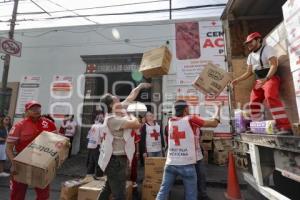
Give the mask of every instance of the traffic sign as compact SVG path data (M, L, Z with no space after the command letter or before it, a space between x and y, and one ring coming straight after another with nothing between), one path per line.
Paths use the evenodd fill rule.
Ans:
M18 57L22 57L21 56L22 43L14 40L2 37L0 37L0 52L14 56Z

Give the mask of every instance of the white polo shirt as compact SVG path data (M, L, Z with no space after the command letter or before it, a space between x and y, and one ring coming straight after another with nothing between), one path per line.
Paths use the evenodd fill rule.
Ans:
M277 57L275 49L273 47L266 45L262 45L262 47L256 52L252 52L248 55L247 64L252 66L252 71L259 70L261 70L262 69L260 61L260 54L263 46L265 46L262 53L261 59L263 64L263 68L270 68L269 61L270 58L273 57Z

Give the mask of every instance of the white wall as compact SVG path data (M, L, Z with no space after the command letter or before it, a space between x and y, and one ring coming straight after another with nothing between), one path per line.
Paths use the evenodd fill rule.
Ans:
M111 32L111 28L107 26L103 27L99 25L95 26L68 27L62 28L20 30L15 33L15 40L22 42L22 55L20 58L12 57L11 61L8 82L20 82L22 75L34 75L41 76L41 83L39 93L39 100L42 104L42 113L49 113L50 91L50 85L54 75L71 75L75 80L74 84L76 88L77 77L85 72L86 66L79 56L84 55L126 54L135 53L141 53L151 48L163 45L166 41L173 38L170 24L162 25L141 24L131 24L119 26L115 25L118 29L121 36L120 40L113 39ZM75 88L71 102L73 108L77 109L77 106L84 101L77 93ZM79 132L74 140L74 146L73 153L79 152L79 142L80 134ZM3 62L1 59L0 64L0 71L2 74L3 66ZM82 83L81 88L84 92L84 83ZM125 43L124 39L129 39L129 42Z
M172 50L172 44L175 37L173 27L173 21L160 22L156 22L110 25L104 25L69 27L42 29L33 29L16 31L15 36L15 40L22 42L22 55L20 58L12 57L9 74L8 82L16 82L20 81L23 75L34 75L41 76L41 84L40 86L39 101L43 104L42 113L49 113L50 89L50 85L54 75L71 75L76 80L78 76L85 72L86 66L79 56L84 55L128 54L133 53L142 53L146 50L163 45L170 40L170 50ZM174 87L165 87L167 81L176 78L176 69L171 67L170 72L170 76L164 76L163 94L176 92ZM75 92L72 97L71 103L74 109L84 100ZM111 33L113 27L118 29L121 36L120 40L114 39ZM79 150L79 144L80 132L75 140L73 154ZM3 66L3 62L1 59L0 64L0 71L2 74ZM83 92L84 83L80 85ZM129 43L124 41L129 39ZM199 22L199 19L194 20Z

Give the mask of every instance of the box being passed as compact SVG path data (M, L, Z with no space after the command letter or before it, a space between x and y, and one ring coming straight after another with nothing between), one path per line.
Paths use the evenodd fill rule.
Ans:
M232 78L231 74L220 68L216 66L211 63L208 63L207 65L195 80L194 79L193 85L194 87L204 94L211 97L217 97L223 90L226 86L232 79Z
M40 188L44 188L52 181L56 174L56 170L64 161L68 157L69 143L69 139L63 136L49 132L44 131L37 137L22 151L14 158L14 160L16 167L17 175L14 176L14 179L19 182L27 184L31 186Z
M143 73L143 75L147 78L151 77L164 75L168 74L171 62L172 56L169 50L166 46L161 46L163 47L153 49L144 53L142 59L139 71Z

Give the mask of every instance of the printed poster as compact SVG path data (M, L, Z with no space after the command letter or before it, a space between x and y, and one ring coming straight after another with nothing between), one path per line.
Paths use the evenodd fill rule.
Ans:
M39 91L41 78L40 76L34 76L28 75L30 76L23 76L20 82L18 97L16 108L15 117L20 118L22 118L25 111L24 109L25 105L28 101L34 100L38 100Z
M176 23L174 28L175 32L175 41L173 53L173 60L172 62L175 68L176 66L177 78L177 85L191 85L194 80L197 76L202 70L208 62L212 62L213 64L217 65L225 70L225 52L222 26L221 21L215 20L211 21L189 22L184 22Z
M291 72L295 71L300 68L300 1L292 0L288 0L282 7L284 19L284 24L287 32L289 56L290 62Z
M214 112L214 107L208 105L215 103L224 105L222 109L223 118L222 122L215 131L216 133L227 134L231 132L229 121L229 111L228 102L228 93L225 88L223 92L217 98L213 99L197 91L192 85L193 82L203 69L210 62L219 67L226 70L225 53L225 46L221 21L217 20L208 20L210 21L190 22L184 22L176 23L174 27L175 37L172 62L176 70L176 99L182 99L187 101L190 105L190 114L198 114L204 117L211 117Z
M55 118L63 119L65 115L70 114L74 114L71 104L71 99L74 87L73 86L73 76L55 75L51 84L50 89L50 96L51 94L50 103L50 114Z

